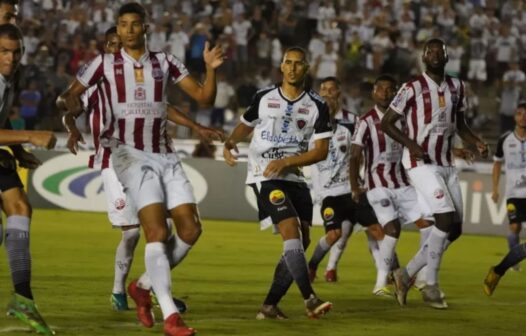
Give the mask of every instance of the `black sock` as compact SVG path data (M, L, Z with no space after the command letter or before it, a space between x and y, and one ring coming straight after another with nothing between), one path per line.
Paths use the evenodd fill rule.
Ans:
M314 292L311 285L308 273L308 270L303 247L300 239L290 239L285 241L284 242L284 258L288 269L294 280L297 284L303 297L305 300L311 297Z
M504 258L494 269L495 273L496 273L502 276L511 267L517 264L526 258L526 244L519 244L510 250L508 254Z
M277 305L281 299L287 292L293 282L292 276L288 270L284 257L282 256L279 261L275 269L274 276L271 287L264 302L265 305Z

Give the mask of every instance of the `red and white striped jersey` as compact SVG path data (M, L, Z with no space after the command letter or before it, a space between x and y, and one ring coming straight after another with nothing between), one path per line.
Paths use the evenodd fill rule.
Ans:
M89 123L94 145L95 151L94 155L90 155L88 165L91 168L98 168L103 169L109 167L110 161L111 149L100 145L101 136L110 125L111 115L110 108L107 104L108 102L104 94L102 86L98 83L85 91L81 98L85 112L89 114Z
M438 84L431 79L428 74L424 73L415 79L404 84L391 103L390 108L405 117L406 133L410 138L418 143L428 155L432 164L440 166L454 166L454 161L451 154L451 146L456 130L456 112L464 112L466 104L464 92L464 83L459 79L446 75L442 83ZM409 151L406 147L403 154L403 163L405 168L409 169L426 163L424 161L411 159Z
M385 134L382 130L380 124L384 114L376 106L361 117L355 129L352 141L353 144L363 147L364 151L365 165L365 185L369 191L377 187L394 188L398 188L408 186L409 182L404 168L401 162L403 150L403 146Z
M165 92L168 79L178 82L188 75L188 71L182 63L173 56L162 52L153 52L147 51L137 62L122 49L114 54L103 54L98 56L77 74L77 80L86 87L90 87L100 82L111 113L111 119L107 127L101 135L101 146L109 147L111 138L145 152L163 153L173 152L166 135L166 109Z

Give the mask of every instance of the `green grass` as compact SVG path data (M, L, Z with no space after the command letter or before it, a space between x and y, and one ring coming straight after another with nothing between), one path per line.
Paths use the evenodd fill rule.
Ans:
M321 297L334 303L334 310L319 321L310 321L304 316L303 304L297 287L293 287L280 306L291 318L287 321L257 321L253 318L267 291L275 264L281 252L281 240L267 232L260 232L256 224L205 220L203 236L184 263L173 272L174 293L185 299L190 309L184 319L199 331L199 335L357 335L409 335L442 336L523 335L526 325L524 316L526 308L526 273L508 273L491 299L482 295L481 284L489 266L497 262L506 250L506 241L499 237L463 236L446 254L441 275L442 287L447 294L450 310L438 311L426 307L417 291L410 291L407 308L399 308L395 301L375 297L371 294L375 273L367 249L365 235L361 232L352 237L339 269L340 282L332 285L319 280L315 282L315 289ZM111 230L104 214L36 210L32 230L33 286L36 300L43 315L60 335L162 335L162 324L158 323L153 329L144 329L136 321L134 311L114 312L110 309L109 296L113 281L113 254L121 233L117 230ZM0 251L0 302L7 303L11 287L4 249ZM412 232L404 232L399 247L400 260L405 264L417 248L418 236ZM0 335L30 335L27 328L2 313L0 317ZM137 251L131 278L138 276L144 270L142 242ZM313 245L322 234L322 229L316 226L312 233Z

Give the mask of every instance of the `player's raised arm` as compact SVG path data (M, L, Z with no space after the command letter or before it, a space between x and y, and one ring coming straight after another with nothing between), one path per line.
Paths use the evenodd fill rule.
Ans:
M216 91L216 69L223 63L224 57L222 47L218 45L211 49L210 48L209 42L205 42L205 47L203 52L203 56L206 68L206 77L203 83L200 83L190 76L185 77L177 83L184 92L199 103L206 105L212 105L215 99Z

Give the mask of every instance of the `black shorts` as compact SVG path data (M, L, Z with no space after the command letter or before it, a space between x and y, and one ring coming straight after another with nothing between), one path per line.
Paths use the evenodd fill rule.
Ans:
M506 200L507 206L507 212L509 223L519 223L526 222L526 198L510 198Z
M273 223L276 224L286 219L293 217L297 217L304 221L312 223L313 205L309 190L306 184L281 180L272 180L259 183L259 189L257 184L250 184L256 195L259 212L259 219L261 220L269 216L271 217Z
M4 150L0 150L0 191L3 192L13 188L23 188L23 185L20 179L16 170L16 161L12 155L8 152Z
M330 230L341 229L342 222L345 220L349 220L353 225L359 223L363 226L367 227L378 222L373 209L370 205L368 201L365 193L362 194L358 204L353 201L350 193L337 196L328 196L323 199L321 209L321 215L326 232Z

